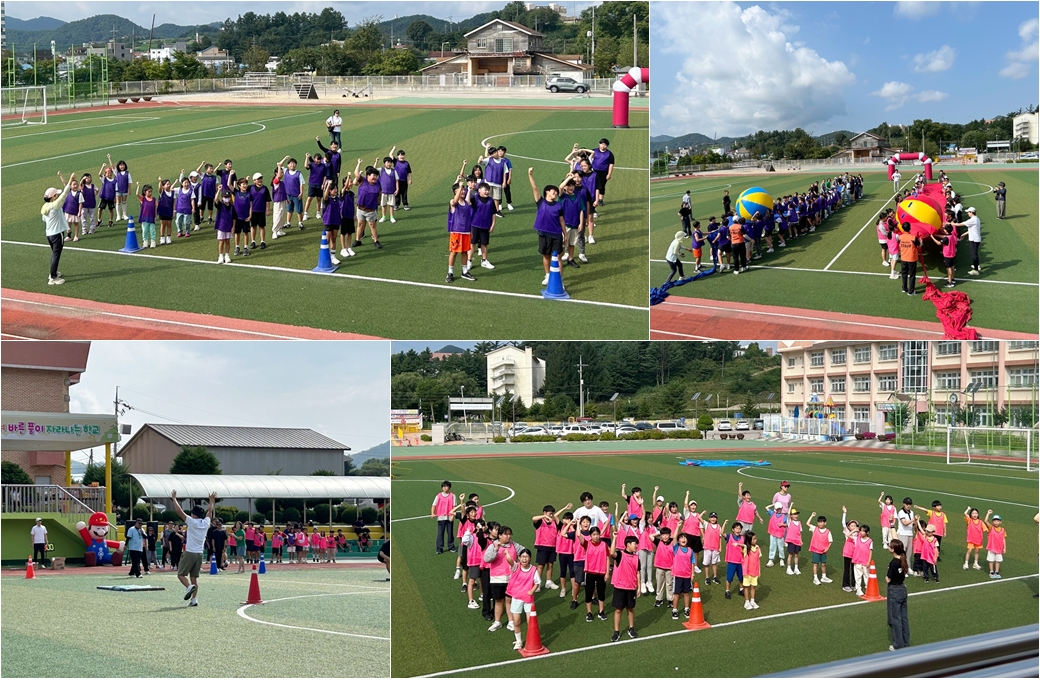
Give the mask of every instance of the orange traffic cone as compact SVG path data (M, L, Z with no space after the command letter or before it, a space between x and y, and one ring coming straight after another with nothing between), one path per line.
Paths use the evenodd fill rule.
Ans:
M532 603L531 610L528 616L528 628L525 646L518 651L523 658L548 654L551 652L543 644L541 640L537 614L534 603Z
M710 624L705 621L703 611L698 584L694 581L690 614L688 620L681 625L689 630L697 630L711 628Z
M259 604L264 604L260 592L259 583L256 564L254 565L252 570L251 575L247 598L247 601L240 603L252 605Z
M887 598L880 596L877 580L875 566L873 559L870 563L870 570L866 593L860 597L867 601L881 601Z
M29 556L27 563L26 570L25 579L36 579L35 575L34 564L32 560L32 556Z

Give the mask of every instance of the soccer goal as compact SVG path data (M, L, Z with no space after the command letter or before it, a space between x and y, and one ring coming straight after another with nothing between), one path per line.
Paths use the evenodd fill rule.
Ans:
M6 88L2 91L4 115L18 117L7 121L4 125L15 124L47 124L47 99L45 86L27 86L25 87Z
M1020 428L967 427L947 427L946 448L947 465L970 464L1000 467L1020 467L1024 464L1026 471L1037 472L1036 446L1037 430Z

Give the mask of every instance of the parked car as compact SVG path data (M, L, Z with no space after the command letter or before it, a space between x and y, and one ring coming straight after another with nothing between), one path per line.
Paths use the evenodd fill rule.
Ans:
M543 427L551 434L559 436L563 433L564 427L562 424L549 424Z
M546 82L546 89L554 93L561 92L575 92L580 94L586 92L588 89L587 85L570 77L560 76L552 76Z
M518 422L513 424L514 425L507 430L507 435L511 437L517 434L528 427L528 424L525 422Z
M752 426L754 430L764 430L764 419L755 419Z
M671 431L686 430L680 423L674 422L666 421L668 422L660 422L656 424L656 429L663 431Z
M629 424L627 424L618 426L615 430L615 435L620 436L624 434L639 432L637 428Z
M634 427L638 430L650 430L655 428L651 423L643 421L634 423Z
M739 431L742 430L749 430L750 428L749 421L741 419L737 421L735 429Z
M1028 152L1020 155L1019 158L1021 160L1035 160L1040 159L1040 155L1036 152Z
M524 428L512 436L527 435L545 435L552 434L546 428L537 426Z
M589 425L573 423L563 426L562 436L565 436L569 434L594 434Z
M728 419L724 419L719 421L717 428L718 431L732 431L733 429L732 423Z

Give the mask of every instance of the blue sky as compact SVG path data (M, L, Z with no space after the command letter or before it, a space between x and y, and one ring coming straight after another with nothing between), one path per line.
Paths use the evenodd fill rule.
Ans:
M651 104L651 134L675 136L692 132L739 137L756 131L801 127L817 135L839 129L862 131L885 121L895 125L920 118L963 123L973 119L987 118L1038 103L1038 14L1036 2L784 2L750 3L652 2L651 7L651 63L656 76Z
M133 342L93 341L81 383L70 388L70 413L112 413L116 385L121 400L133 406L119 421L131 424L134 433L146 422L212 425L311 428L359 452L389 439L389 343L384 341L333 342L223 341L169 342L163 341ZM86 460L88 451L73 454L76 460Z

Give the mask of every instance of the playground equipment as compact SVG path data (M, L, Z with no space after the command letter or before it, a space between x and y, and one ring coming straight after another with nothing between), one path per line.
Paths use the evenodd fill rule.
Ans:
M923 151L918 153L896 153L887 161L888 165L888 179L891 181L896 170L896 166L902 161L920 161L924 164L926 180L931 181L933 178L932 168L933 162Z
M632 67L629 72L613 83L613 128L629 128L629 97L631 92L640 83L649 84L649 68Z

